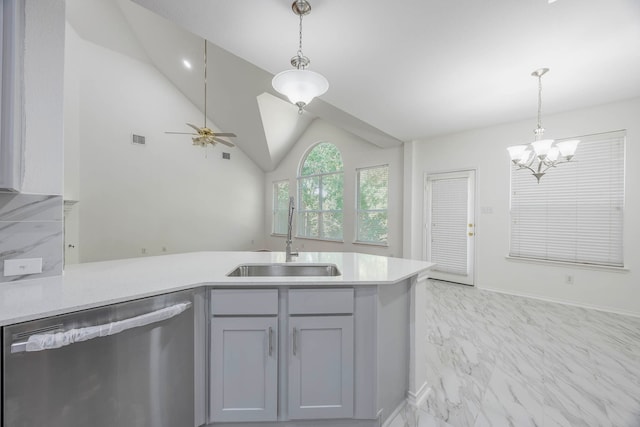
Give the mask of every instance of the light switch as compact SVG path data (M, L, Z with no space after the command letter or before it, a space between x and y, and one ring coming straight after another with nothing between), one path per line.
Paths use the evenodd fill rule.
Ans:
M4 276L12 276L42 273L42 258L26 258L24 259L18 259L4 260Z

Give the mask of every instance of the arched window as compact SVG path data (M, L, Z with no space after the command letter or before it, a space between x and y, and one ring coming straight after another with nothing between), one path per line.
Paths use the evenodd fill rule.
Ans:
M305 237L341 241L343 237L343 191L344 185L342 157L337 147L330 143L324 142L316 145L309 151L301 164L298 176L298 237Z

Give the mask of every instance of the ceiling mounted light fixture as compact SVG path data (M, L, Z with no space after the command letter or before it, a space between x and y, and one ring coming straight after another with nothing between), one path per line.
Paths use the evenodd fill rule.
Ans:
M273 78L272 83L275 90L284 95L294 104L298 106L299 110L299 114L302 114L305 106L314 98L323 94L328 90L329 84L326 78L320 74L306 69L310 63L309 57L304 56L302 49L302 24L303 16L309 14L311 10L311 4L306 0L295 0L292 5L292 9L295 14L299 16L299 47L296 56L292 57L291 62L294 69L284 71L279 73Z
M534 71L531 75L538 78L538 104L537 127L534 131L535 137L534 141L527 145L521 145L511 146L507 148L509 152L512 163L518 169L526 169L532 172L539 183L542 177L548 169L570 161L573 157L580 141L578 140L565 140L556 142L552 139L543 139L544 129L541 124L542 86L541 77L550 70L547 68L542 68Z

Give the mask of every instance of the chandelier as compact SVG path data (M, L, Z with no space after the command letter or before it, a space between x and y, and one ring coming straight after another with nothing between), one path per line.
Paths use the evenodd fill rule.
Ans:
M514 167L517 169L526 169L532 172L539 184L541 177L551 168L570 161L573 157L580 141L575 139L571 140L556 141L543 138L544 130L541 125L542 86L541 77L550 70L547 68L542 68L537 70L533 71L531 75L538 78L538 100L537 127L534 131L535 136L534 141L527 145L517 145L508 147L509 154Z
M295 68L278 73L273 79L272 84L275 90L284 95L294 104L298 106L299 110L298 113L302 114L305 106L315 97L322 95L328 90L329 84L326 78L320 74L306 69L310 63L309 57L304 56L302 49L302 24L303 16L309 14L311 10L311 6L307 0L295 0L292 5L292 9L295 14L299 16L299 47L297 53L291 60L291 65Z

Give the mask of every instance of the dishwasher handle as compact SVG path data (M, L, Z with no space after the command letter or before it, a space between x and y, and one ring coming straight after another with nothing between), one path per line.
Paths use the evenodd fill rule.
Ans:
M31 335L26 341L16 342L11 345L11 353L29 352L40 351L58 348L76 343L85 341L100 337L110 336L131 329L145 326L172 318L180 314L189 308L193 304L188 301L161 309L123 320L99 325L71 329L67 331Z

